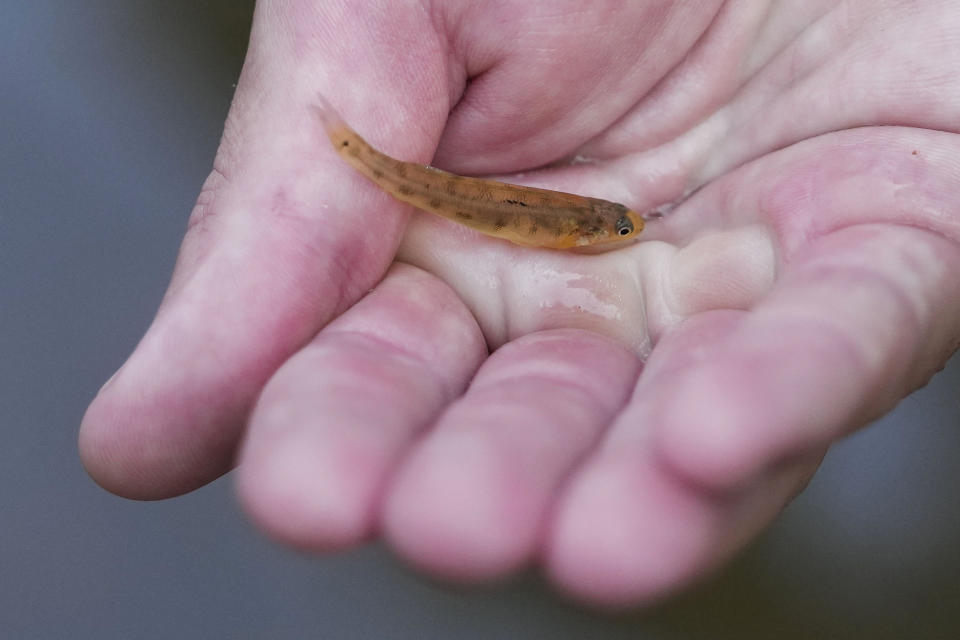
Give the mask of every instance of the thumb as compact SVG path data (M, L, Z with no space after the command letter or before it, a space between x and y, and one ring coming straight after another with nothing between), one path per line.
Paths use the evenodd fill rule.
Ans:
M247 58L213 168L192 214L170 286L153 323L129 359L93 400L81 424L79 444L82 460L91 476L107 490L132 498L157 499L190 491L228 471L249 409L262 386L277 367L329 321L351 305L380 279L392 260L404 222L404 209L354 174L331 150L323 131L308 105L322 92L375 144L409 159L429 160L449 105L442 66L426 53L429 42L407 43L407 60L390 55L396 35L427 28L406 23L420 19L389 8L372 15L342 9L347 3L324 3L309 11L279 3L258 3ZM400 129L413 118L431 125L430 135Z

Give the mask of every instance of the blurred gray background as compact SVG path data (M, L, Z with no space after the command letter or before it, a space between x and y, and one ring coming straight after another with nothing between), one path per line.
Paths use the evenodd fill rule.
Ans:
M102 492L84 475L75 450L76 429L88 401L131 350L149 322L165 288L190 208L210 166L243 55L253 1L43 0L5 3L0 15L0 471L0 638L456 638L856 638L960 638L960 394L960 359L875 426L834 447L810 487L742 558L710 583L654 611L606 618L589 613L558 599L534 574L483 590L451 590L406 572L379 546L332 557L303 557L277 547L254 532L236 510L228 477L186 497L158 503L133 503Z

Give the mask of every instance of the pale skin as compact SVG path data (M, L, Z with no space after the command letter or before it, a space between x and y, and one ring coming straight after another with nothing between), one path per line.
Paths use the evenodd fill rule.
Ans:
M342 550L380 536L406 561L428 574L462 582L489 581L536 562L562 591L583 602L623 607L653 602L710 573L752 540L805 485L831 443L881 415L940 368L960 343L960 87L960 11L955 2L808 2L588 3L351 2L264 0L258 4L250 49L215 164L190 221L173 278L155 321L129 360L93 401L83 421L79 447L88 472L106 489L131 498L158 499L189 492L234 467L240 503L257 525L280 542L315 551ZM340 161L308 106L315 95L326 95L369 142L389 155L454 171L608 199L640 211L679 202L629 247L595 256L520 247L399 204Z

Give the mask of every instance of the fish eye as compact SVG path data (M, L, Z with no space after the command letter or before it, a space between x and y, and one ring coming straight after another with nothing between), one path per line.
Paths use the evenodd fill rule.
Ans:
M634 227L632 223L626 216L621 216L616 222L615 227L617 235L622 236L626 236L630 234L634 231Z

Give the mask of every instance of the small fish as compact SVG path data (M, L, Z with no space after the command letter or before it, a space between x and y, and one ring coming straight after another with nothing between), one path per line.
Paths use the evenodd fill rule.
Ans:
M619 203L567 193L455 175L429 166L397 160L376 150L347 125L337 111L321 96L315 108L334 148L345 161L394 198L497 238L502 238L523 246L565 249L627 240L642 232L644 221L636 212Z

